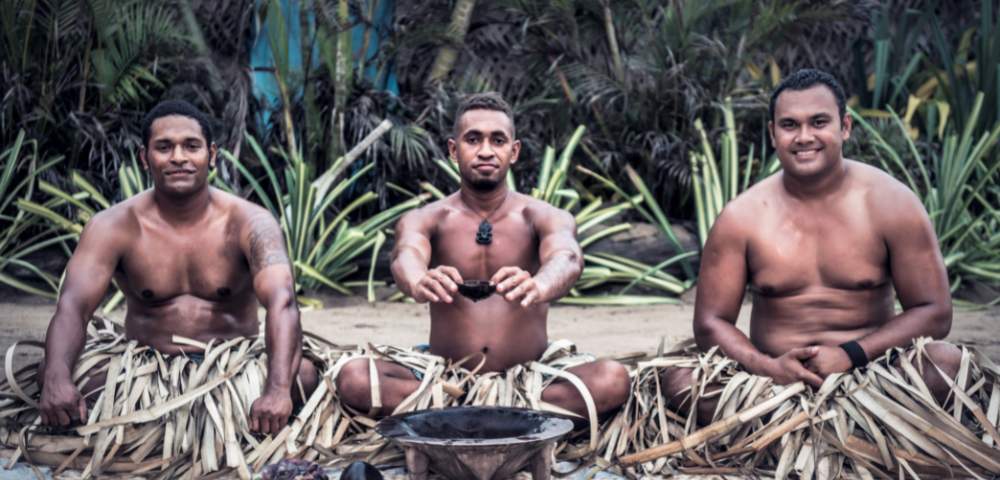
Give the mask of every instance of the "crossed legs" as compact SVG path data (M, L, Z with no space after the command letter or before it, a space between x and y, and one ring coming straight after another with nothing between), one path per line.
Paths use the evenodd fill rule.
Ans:
M923 380L939 403L945 400L950 390L948 383L931 363L935 364L952 380L957 374L961 359L961 350L953 344L942 341L934 341L925 346L930 360L921 357L921 365L917 367L922 373ZM692 384L692 368L672 368L664 371L660 378L663 391L669 407L683 416L690 411L689 395ZM699 424L706 425L712 421L717 404L717 395L725 385L711 384L705 387L705 396L699 400L697 418Z
M567 369L582 380L592 395L598 415L603 415L616 409L627 401L630 390L630 380L627 370L619 363L609 360L599 360ZM380 414L390 414L404 399L418 388L421 383L408 368L383 360L375 360L382 406ZM367 412L371 410L371 385L368 358L359 358L350 361L343 366L336 380L336 385L342 401L356 410ZM542 400L573 412L586 418L588 414L584 399L573 385L566 381L558 380L543 391Z

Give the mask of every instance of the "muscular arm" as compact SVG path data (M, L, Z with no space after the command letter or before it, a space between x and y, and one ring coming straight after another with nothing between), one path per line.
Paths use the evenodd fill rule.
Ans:
M431 226L427 220L427 214L422 208L406 213L397 223L395 229L396 241L391 257L391 271L398 288L406 295L413 297L419 281L427 274L431 256L430 230Z
M39 372L42 388L38 411L44 424L66 426L76 421L86 421L86 404L72 380L72 371L85 342L85 330L87 322L104 295L121 255L121 238L129 233L114 218L119 213L103 212L91 219L82 233L78 246L67 266L65 278L56 311L47 330L44 363L44 370Z
M567 211L551 208L552 212L545 215L535 224L539 237L539 255L541 266L534 276L535 282L539 284L540 297L534 301L540 303L553 301L565 295L575 283L581 274L583 266L583 258L582 251L576 239L576 230L575 219Z
M70 382L73 367L85 342L85 331L87 323L106 292L121 254L119 244L123 228L113 220L111 212L102 212L92 218L83 231L78 245L67 266L65 277L55 313L51 321L46 334L44 384Z
M747 283L746 251L748 242L731 207L726 207L717 219L712 228L702 253L694 316L694 336L699 349L706 350L718 344L722 352L742 365L751 373L762 374L764 364L772 358L759 351L750 341L748 337L735 326L738 317Z
M270 213L255 207L250 213L241 237L241 245L250 265L254 289L257 297L266 310L265 339L268 358L268 376L264 393L290 393L299 367L302 352L302 332L294 288L293 274L280 227Z
M883 193L886 198L879 199L880 206L876 207L882 214L879 223L885 227L885 240L889 255L889 266L893 284L903 309L901 313L858 341L870 359L877 358L890 348L909 344L915 337L928 336L940 339L949 334L952 317L952 308L947 275L935 233L928 217L916 196L902 185L897 188L887 188ZM891 205L891 212L884 206Z

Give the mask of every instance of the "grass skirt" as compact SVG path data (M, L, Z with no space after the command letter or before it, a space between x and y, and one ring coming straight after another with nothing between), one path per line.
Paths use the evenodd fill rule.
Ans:
M868 368L828 377L818 391L799 384L776 386L769 378L750 375L716 349L704 354L667 355L639 363L635 372L633 396L626 408L631 429L611 453L630 473L740 473L753 476L813 478L883 478L954 477L990 478L1000 474L1000 452L997 428L1000 411L1000 369L985 356L963 346L959 371L945 402L939 405L922 379L920 358L930 361L925 347L931 340L921 337L906 349L895 349L869 364ZM693 368L693 381L687 404L696 405L712 392L718 403L711 424L700 429L693 415L678 416L666 408L659 375L670 367Z
M83 478L102 477L118 473L159 478L204 478L213 476L250 478L250 473L275 460L302 454L302 446L314 443L329 445L333 433L318 407L329 391L323 381L281 433L259 439L249 432L248 417L250 407L262 392L267 369L264 338L237 338L207 345L175 336L174 342L204 348L204 358L195 360L185 355L166 355L126 340L117 327L105 322L102 329L91 331L72 378L81 389L94 374L106 374L104 386L89 396L87 424L72 429L41 426L37 406L40 393L37 381L37 363L13 373L11 367L16 344L7 351L4 382L0 387L0 442L16 451L12 462L21 459L35 465L48 465L59 471L66 468L83 470ZM316 338L306 337L303 357L313 361L321 372L343 351Z
M590 457L609 441L603 434L607 426L620 422L620 415L602 422L598 419L593 398L579 377L565 370L594 360L594 356L577 353L574 345L566 339L551 343L539 360L514 366L502 372L480 373L481 364L472 364L469 359L450 361L437 355L388 346L369 346L359 351L343 355L332 368L328 378L335 378L346 362L361 358L370 358L369 368L374 370L376 359L391 361L420 373L421 385L392 412L380 412L381 401L378 395L378 375L372 375L372 412L356 412L345 406L340 406L351 423L347 436L335 451L339 464L361 458L377 465L403 464L403 451L391 446L373 431L375 413L394 414L430 408L472 405L522 407L576 416L541 399L542 391L555 381L565 381L576 387L588 406L589 428L575 433L566 441L560 443L556 451L559 459L576 460Z

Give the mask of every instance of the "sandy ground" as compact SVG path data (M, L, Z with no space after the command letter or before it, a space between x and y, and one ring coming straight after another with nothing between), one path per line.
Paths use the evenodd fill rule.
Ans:
M576 342L579 350L602 356L616 356L638 351L654 352L662 339L668 346L690 336L693 306L687 304L637 307L591 307L555 306L550 311L549 338L567 338ZM304 329L340 344L361 344L366 342L407 346L426 342L429 334L428 307L424 305L397 303L379 303L371 305L358 298L326 298L324 309L303 311ZM43 341L48 323L54 310L53 303L31 299L14 299L0 302L0 352L5 352L15 340ZM956 307L950 341L975 346L995 360L1000 361L1000 307L979 310ZM41 350L28 346L19 347L14 358L15 368L39 357ZM750 308L746 305L738 325L745 330ZM123 313L119 311L113 316L120 317Z

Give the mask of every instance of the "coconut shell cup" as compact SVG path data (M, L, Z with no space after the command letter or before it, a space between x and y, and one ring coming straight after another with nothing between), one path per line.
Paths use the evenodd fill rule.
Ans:
M476 302L488 297L494 293L496 289L496 286L485 280L468 280L458 285L458 291L464 296Z

